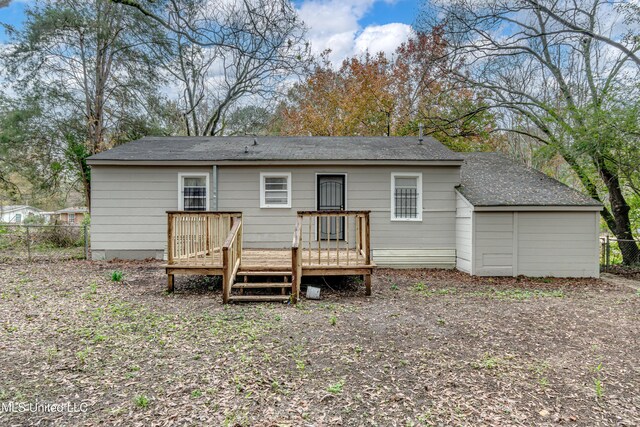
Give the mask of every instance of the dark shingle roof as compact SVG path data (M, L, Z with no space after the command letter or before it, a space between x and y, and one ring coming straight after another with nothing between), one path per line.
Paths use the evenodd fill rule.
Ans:
M462 161L462 157L432 138L425 137L422 145L418 145L417 137L256 137L259 145L253 146L254 136L244 137L146 137L114 148L90 157L89 161L156 161L160 162L171 161L277 161L356 160L440 161ZM244 153L247 146L249 153Z
M509 206L602 206L597 201L536 170L527 168L508 159L496 153L464 153L465 160L461 170L461 184L458 190L472 205L480 207Z

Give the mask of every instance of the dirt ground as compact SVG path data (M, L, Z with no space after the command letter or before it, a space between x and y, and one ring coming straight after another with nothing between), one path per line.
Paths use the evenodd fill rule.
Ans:
M628 287L597 280L503 279L475 278L453 271L431 270L392 271L378 270L373 280L373 295L365 298L362 283L355 282L323 288L321 301L302 300L296 307L284 304L221 305L220 290L210 278L177 279L175 294L165 293L165 277L157 262L123 263L72 261L54 264L0 265L0 425L76 425L347 426L534 425L625 426L640 425L640 293ZM67 404L62 413L43 411L45 404ZM22 413L19 404L41 404L39 411ZM111 273L117 269L125 274L122 282L111 281Z

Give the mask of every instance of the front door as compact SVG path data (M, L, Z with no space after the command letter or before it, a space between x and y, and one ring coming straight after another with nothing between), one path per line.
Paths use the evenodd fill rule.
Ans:
M319 211L326 210L330 210L334 211L345 210L345 175L317 175L317 207ZM337 239L344 240L344 218L331 218L321 217L318 222L318 235L319 239Z

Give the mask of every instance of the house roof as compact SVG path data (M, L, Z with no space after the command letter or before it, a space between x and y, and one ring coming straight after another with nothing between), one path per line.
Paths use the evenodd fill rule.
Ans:
M55 214L70 213L86 213L88 212L88 208L84 207L68 207L54 212Z
M255 137L258 145L254 145L254 136L236 136L234 137L147 137L130 142L90 157L89 164L116 162L153 161L151 162L202 161L216 162L223 161L239 162L256 161L365 161L439 161L459 163L464 159L458 154L452 151L433 138L425 137L421 146L416 137L321 137L317 136L287 137Z
M0 206L0 211L5 212L11 212L25 209L29 209L40 212L41 210L37 208L27 205L6 205L4 206Z
M541 206L550 207L598 207L602 206L599 202L534 169L528 168L512 161L497 153L464 153L465 160L461 169L461 184L457 189L471 204L477 207Z

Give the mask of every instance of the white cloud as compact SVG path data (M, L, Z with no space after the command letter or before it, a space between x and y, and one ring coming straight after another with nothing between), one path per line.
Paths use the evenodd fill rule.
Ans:
M397 47L410 36L412 29L410 25L399 23L392 23L388 24L375 26L368 26L359 34L355 40L355 47L354 49L356 53L363 53L367 50L372 53L376 53L382 51L389 55L394 52Z
M364 28L358 23L370 10L376 1L384 1L391 2L395 0L305 0L298 10L301 17L309 28L308 36L314 54L318 54L327 49L332 49L329 58L336 67L347 57L363 53L367 49L374 53L380 51L391 53L410 34L410 25L395 23L380 25L374 25Z

